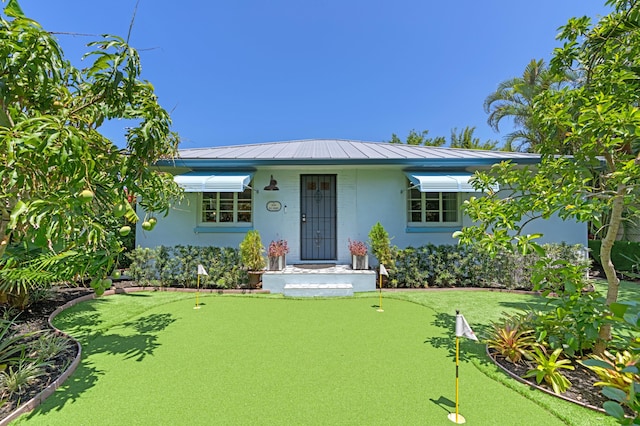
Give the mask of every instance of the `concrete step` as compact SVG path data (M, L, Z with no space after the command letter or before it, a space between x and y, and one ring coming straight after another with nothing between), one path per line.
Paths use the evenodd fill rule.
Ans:
M352 284L343 283L321 284L301 284L297 283L295 284L286 284L284 287L284 296L297 297L322 297L345 296L353 296L354 291Z

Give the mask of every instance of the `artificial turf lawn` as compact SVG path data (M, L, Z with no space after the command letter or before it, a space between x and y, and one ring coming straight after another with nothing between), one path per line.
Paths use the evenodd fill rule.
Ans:
M461 309L477 333L505 309L541 302L534 296L499 293L459 291L385 294L382 313L376 312L378 298L373 294L341 299L297 300L274 297L201 295L202 308L194 311L194 295L162 292L112 296L79 304L59 316L55 325L74 334L83 344L83 362L74 375L38 409L18 420L17 424L75 425L254 424L410 424L451 425L447 418L455 398L455 341L452 337L455 309ZM460 411L471 425L614 424L611 418L540 393L505 377L484 355L484 345L466 340L461 343L460 390Z

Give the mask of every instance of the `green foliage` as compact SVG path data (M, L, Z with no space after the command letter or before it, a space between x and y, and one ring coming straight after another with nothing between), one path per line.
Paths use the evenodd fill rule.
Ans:
M129 204L135 197L147 212L167 213L173 201L180 197L181 191L169 174L159 172L149 167L161 158L172 158L177 152L178 137L170 130L171 121L167 112L159 106L152 84L140 79L141 68L138 53L121 38L108 35L89 45L85 69L76 69L64 57L56 39L36 22L24 16L16 0L11 0L0 15L0 72L2 79L0 103L0 284L6 291L23 296L30 291L33 282L48 283L72 279L103 278L111 271L123 245L119 231L123 221L136 222L138 218ZM108 120L129 119L138 123L126 131L126 148L120 149L101 133L101 126ZM118 214L114 213L115 206L125 206ZM50 263L46 269L38 267L45 262Z
M69 349L72 345L70 340L68 337L52 332L47 332L42 334L39 338L29 343L29 357L36 360L37 364L54 359Z
M509 361L513 363L517 363L521 361L522 357L530 358L530 353L537 344L534 335L534 330L526 323L526 319L519 315L511 315L503 314L503 319L499 322L491 322L492 329L487 340L488 347L492 349Z
M533 360L536 364L535 368L528 371L524 377L535 377L538 384L544 381L547 385L551 386L553 390L556 394L560 394L566 391L571 385L570 381L566 377L562 375L559 369L567 369L572 370L575 368L571 365L571 361L567 359L558 359L562 353L562 348L555 349L551 355L547 355L543 347L535 346L531 355Z
M32 362L22 361L17 364L10 367L4 371L0 371L0 398L10 397L14 394L19 394L24 392L25 388L44 374L43 365Z
M533 251L525 255L518 252L503 251L493 256L482 247L461 245L439 245L428 244L417 248L409 247L395 251L395 269L390 276L390 284L412 288L433 287L482 287L533 290L534 265L541 260L539 252ZM574 265L576 270L580 272L582 282L586 279L585 272L589 262L582 256L582 246L572 246L563 244L544 245L546 259L550 262L562 260Z
M536 310L530 311L530 326L535 329L537 341L543 342L552 349L562 349L567 356L574 357L582 355L591 351L598 340L598 332L601 326L605 321L603 299L591 293L584 293L577 291L571 295L567 295L548 299L548 309L540 311Z
M629 356L625 356L623 351L622 363L618 364L616 359L616 367L610 365L611 360L606 361L606 364L600 364L598 365L612 371L608 374L612 375L619 370L625 375L630 374L637 378L630 383L629 389L624 390L612 384L604 385L602 392L611 400L604 403L604 407L608 414L616 418L620 424L640 424L640 382L637 377L639 373L638 366L638 355L640 351L640 301L632 301L621 303L614 303L610 305L613 320L623 323L629 327L632 331L627 344ZM632 417L626 417L621 405L626 405L636 414ZM626 366L625 364L630 361L635 361L633 366Z
M391 240L388 233L380 222L376 222L370 230L368 236L372 254L375 256L379 264L384 264L390 274L395 270L395 264L394 249L391 245Z
M617 271L635 273L640 272L640 242L624 241L614 241L611 253L611 259L615 266ZM600 250L602 242L601 240L589 240L588 243L591 255L597 264L601 264Z
M593 385L598 386L603 386L616 388L628 394L633 383L640 383L640 376L639 372L640 360L640 352L632 353L626 350L618 352L614 355L607 351L604 352L604 356L600 357L595 355L581 363L593 371L599 376L600 380Z
M4 370L9 366L14 364L24 357L24 355L27 349L27 339L36 334L35 332L23 334L17 334L12 331L13 321L9 321L4 319L0 321L0 372Z
M246 273L240 266L240 256L237 249L231 248L185 246L179 245L172 247L160 246L154 249L146 248L138 248L132 251L129 255L131 262L129 273L140 285L171 286L195 288L197 284L196 270L198 264L202 264L207 271L209 276L200 276L200 287L205 288L237 288L247 280Z
M250 271L260 271L265 268L266 264L265 257L265 249L262 243L260 234L258 230L249 230L240 245L240 259L242 264Z
M459 131L455 128L452 129L448 146L452 148L469 149L495 150L499 142L492 140L488 140L482 143L479 138L472 136L475 130L475 126L468 126ZM445 137L441 136L430 138L428 136L429 131L425 130L419 133L412 129L404 142L394 133L391 138L390 143L413 145L418 146L431 146L438 147L447 145L447 141Z

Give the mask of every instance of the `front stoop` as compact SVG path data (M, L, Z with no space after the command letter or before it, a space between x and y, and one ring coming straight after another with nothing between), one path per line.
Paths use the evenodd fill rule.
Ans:
M286 284L284 287L284 296L293 297L323 297L346 296L353 296L353 286L350 284Z
M262 288L272 293L282 293L286 296L320 297L329 296L351 296L355 292L367 292L376 290L376 272L372 270L354 270L348 265L336 265L331 267L316 269L311 269L293 266L287 266L283 271L266 271L262 277Z

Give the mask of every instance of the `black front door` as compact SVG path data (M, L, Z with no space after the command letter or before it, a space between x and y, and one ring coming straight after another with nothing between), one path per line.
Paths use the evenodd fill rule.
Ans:
M301 175L301 260L336 260L336 175Z

